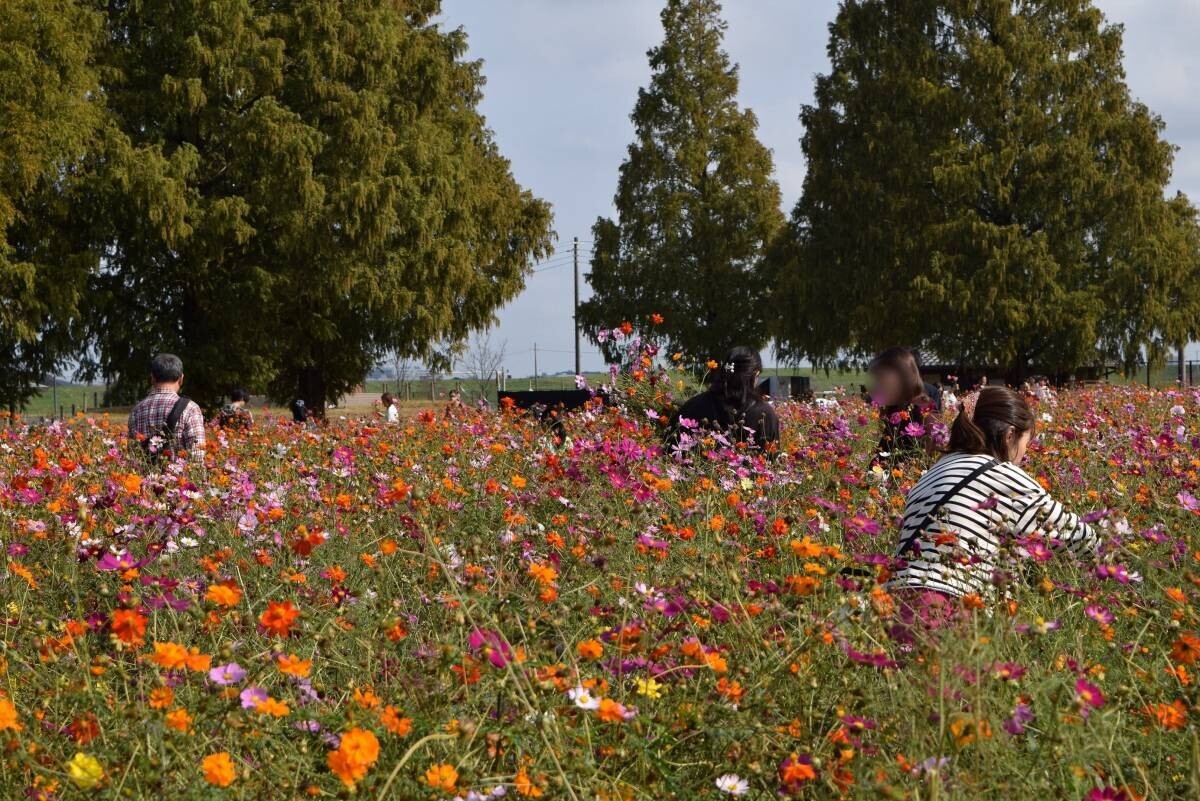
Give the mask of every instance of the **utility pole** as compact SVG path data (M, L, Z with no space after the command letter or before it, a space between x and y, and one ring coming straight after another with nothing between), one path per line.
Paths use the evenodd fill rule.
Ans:
M580 327L578 318L579 306L579 241L577 235L573 240L574 297L574 314L573 318L574 324L575 358L575 375L581 375Z
M537 390L538 368L538 347L536 341L533 345L533 362L534 366L533 389Z

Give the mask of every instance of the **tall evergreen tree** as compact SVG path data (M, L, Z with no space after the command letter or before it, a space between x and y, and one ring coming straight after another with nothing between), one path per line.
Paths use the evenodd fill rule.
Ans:
M617 220L599 218L593 227L594 253L587 278L595 294L580 309L581 325L594 342L600 330L626 320L647 328L654 313L666 318L658 332L694 359L703 360L737 344L760 346L767 342L765 284L759 268L764 247L783 223L778 185L773 181L771 152L756 139L756 116L737 106L738 73L721 46L726 27L716 0L668 0L661 17L665 33L663 43L648 53L652 75L648 88L640 90L632 116L636 137L620 170L616 198Z
M497 307L520 291L528 261L547 251L551 239L549 207L516 184L477 108L483 81L479 62L465 61L466 35L434 24L439 0L301 0L283 5L263 0L115 0L101 3L108 23L107 94L128 142L113 147L111 178L100 190L99 205L114 212L104 268L95 279L91 316L93 371L116 378L119 391L136 392L149 354L165 348L183 356L194 396L209 401L237 383L265 387L279 401L300 395L315 411L358 382L386 350L420 358L436 340L461 338L490 321Z
M815 104L802 108L803 146L809 165L801 198L770 259L782 299L799 310L776 329L783 351L827 362L899 343L920 344L957 363L1002 366L1015 378L1033 367L1069 368L1104 355L1130 363L1164 319L1153 300L1176 268L1166 254L1173 229L1162 193L1171 173L1172 149L1160 137L1162 122L1143 105L1132 100L1123 78L1120 26L1109 25L1089 0L844 0L829 33L830 72L816 81Z
M100 17L72 0L6 0L0 4L0 342L0 406L12 410L24 404L46 373L55 371L74 349L73 326L86 277L97 263L96 253L78 224L88 213L77 203L80 184L91 168L103 112L93 55L101 34Z

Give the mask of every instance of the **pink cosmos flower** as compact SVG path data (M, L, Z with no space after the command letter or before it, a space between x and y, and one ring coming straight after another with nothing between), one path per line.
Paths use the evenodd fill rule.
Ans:
M1100 688L1081 677L1075 683L1076 701L1080 708L1081 715L1087 717L1091 709L1104 706L1105 698Z

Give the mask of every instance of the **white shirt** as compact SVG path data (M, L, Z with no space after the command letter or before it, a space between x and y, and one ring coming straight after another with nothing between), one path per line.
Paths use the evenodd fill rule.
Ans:
M908 563L894 574L890 585L930 589L956 596L973 593L985 596L993 595L993 577L1002 566L1002 546L1010 544L1012 539L1040 535L1082 555L1095 554L1101 541L1096 532L1052 498L1042 486L1012 462L1002 462L981 474L941 504L921 532L917 530L927 518L929 512L958 482L990 458L984 455L952 453L941 458L908 492L900 540L901 544L916 536L916 543L901 557Z

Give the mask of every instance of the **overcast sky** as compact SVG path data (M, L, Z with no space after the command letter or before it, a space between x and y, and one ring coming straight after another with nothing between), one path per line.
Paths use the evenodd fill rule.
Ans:
M611 215L618 168L633 137L629 119L638 89L649 81L646 51L661 40L660 0L443 0L444 25L465 28L470 41L469 57L483 59L487 82L481 107L519 183L552 204L560 254L569 254L573 235L581 239L581 274L585 272L592 225L598 215ZM757 113L760 139L772 152L786 212L799 197L805 167L800 148L799 106L811 100L814 74L827 72L827 24L836 14L837 0L725 0L726 50L740 69L740 103ZM1179 147L1172 186L1200 199L1200 106L1191 92L1200 73L1200 0L1096 0L1109 20L1125 25L1125 65L1131 93L1166 120L1166 139ZM540 372L549 373L573 368L572 279L569 259L555 256L542 271L529 277L525 292L502 311L492 341L507 341L507 368L516 376L532 374L532 347L538 343ZM601 368L603 360L584 340L584 370ZM583 298L589 295L586 281L580 278Z

